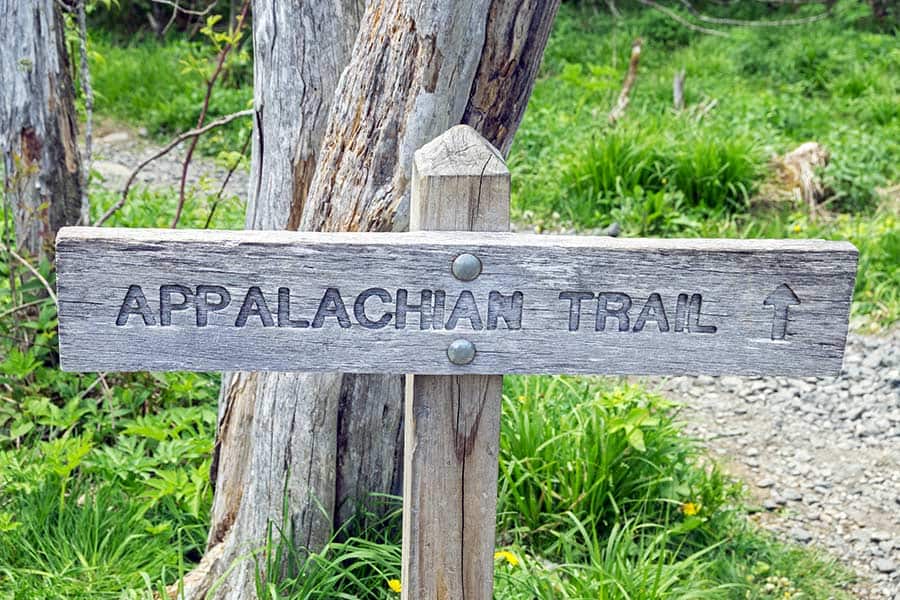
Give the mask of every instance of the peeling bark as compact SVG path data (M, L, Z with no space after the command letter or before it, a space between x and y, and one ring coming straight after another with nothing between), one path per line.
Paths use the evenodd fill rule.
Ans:
M474 128L506 157L525 110L533 88L553 22L560 4L559 0L525 0L521 2L493 0L488 17L487 37L466 110L461 122Z
M6 196L12 210L18 249L39 259L52 258L56 232L63 226L75 224L79 221L82 191L80 158L77 146L77 134L73 84L70 78L61 11L53 0L35 0L28 2L0 0L0 102L0 141L4 162Z
M347 230L405 230L408 225L409 182L413 151L465 118L490 131L489 140L507 149L524 110L559 1L463 0L369 0L352 49L341 41L356 25L352 1L270 3L257 0L254 6L256 121L247 227L260 229ZM371 493L401 493L403 378L377 375L325 375L258 373L253 386L247 384L249 375L225 376L221 403L216 465L216 497L209 549L199 568L185 579L188 598L202 598L213 582L229 569L214 596L218 598L255 598L253 562L238 559L263 544L269 524L284 528L297 548L319 548ZM337 80L342 58L349 66Z

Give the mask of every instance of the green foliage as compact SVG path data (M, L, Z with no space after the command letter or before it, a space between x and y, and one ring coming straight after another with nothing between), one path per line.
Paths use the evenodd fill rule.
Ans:
M896 192L884 192L900 181L900 53L895 36L870 30L866 20L871 11L859 2L838 1L832 19L804 26L730 29L728 38L706 36L684 29L674 35L666 30L675 22L656 11L632 11L624 4L625 16L617 20L583 7L563 5L547 50L542 71L510 155L514 218L540 230L604 228L615 221L628 236L739 236L852 238L861 250L860 266L872 267L877 279L860 272L856 309L884 327L898 320L897 275L889 261L895 258L895 237L885 230L885 222L896 219ZM811 226L792 228L806 209L782 201L778 209L765 194L774 173L766 161L812 139L830 151L830 162L820 175L829 193L824 206L827 214L799 219ZM638 78L625 119L611 127L605 119L621 88L633 38L644 38ZM672 77L682 68L686 73L684 112L672 109ZM773 17L761 2L727 13L742 18ZM726 10L704 2L704 11ZM855 235L856 228L874 235Z
M188 190L179 227L203 229L207 227L207 219L211 229L243 229L244 223L245 203L237 197L224 195L217 199L218 182L201 180L195 188ZM128 199L121 209L112 215L105 225L116 227L151 227L166 228L170 226L177 207L178 198L177 191L145 187L136 187L131 190ZM96 186L91 195L93 219L97 219L108 209L119 201L121 197L120 193Z
M215 376L188 374L137 374L81 375L58 370L56 305L41 296L42 286L29 285L10 288L9 272L0 281L0 391L0 596L16 598L118 598L123 590L142 586L145 580L172 581L185 561L196 561L205 543L211 492L208 473L216 416L217 382ZM40 269L52 285L52 272L45 263ZM15 263L1 262L7 270Z
M557 204L572 220L589 227L601 225L612 212L631 199L657 198L664 199L677 211L683 208L702 214L744 211L762 171L762 157L753 141L739 136L724 138L683 128L674 136L645 123L638 127L625 127L609 131L593 138L584 150L572 159L564 179L565 185ZM631 216L641 216L645 225L640 233L663 235L671 231L666 227L645 226L648 220L647 208L654 212L652 204L640 203L632 208Z
M215 41L206 44L177 40L164 44L152 39L138 39L126 45L118 45L102 34L92 34L90 59L95 95L95 106L98 114L114 119L145 126L152 135L159 138L169 138L180 132L194 128L202 109L207 81L212 74L215 56L223 34L209 30ZM242 48L229 54L224 71L212 93L207 122L222 116L248 108L252 100L252 62L248 49ZM207 154L239 148L251 126L249 118L236 121L201 138L200 147Z
M151 526L146 509L116 486L104 483L96 485L77 478L63 495L65 477L53 476L37 483L30 491L13 494L5 490L2 496L7 523L0 537L0 593L5 598L27 599L52 598L120 598L123 590L143 587L144 577L158 577L169 567L179 563L179 545L171 543L173 536L157 534ZM9 465L1 464L5 471ZM65 502L56 501L63 496Z
M846 578L835 566L806 552L790 549L747 526L738 487L706 464L695 444L682 436L675 422L675 406L634 386L620 386L613 380L507 376L504 383L504 417L500 441L498 540L501 549L494 556L495 597L514 600L602 598L606 599L765 598L770 581L803 597L845 597L831 582L842 583ZM380 599L397 598L389 583L400 578L400 515L398 510L380 521L361 513L321 551L308 555L294 546L288 523L272 529L257 563L257 592L262 599L341 598ZM277 573L284 575L266 580L261 573Z
M510 378L504 400L504 416L501 434L501 458L503 477L500 512L504 529L523 532L522 539L542 538L550 550L557 539L556 518L565 525L573 520L595 534L610 531L616 525L635 518L650 522L666 522L690 501L712 515L735 498L736 490L723 484L723 477L715 470L707 472L696 466L697 452L678 437L671 405L635 386L613 385L609 382L570 378Z
M393 579L399 580L401 564L401 515L399 498L384 498L383 501L395 507L387 516L379 519L369 514L361 514L347 523L321 551L310 553L294 545L288 524L270 530L261 560L257 562L256 588L259 598L270 600L293 598L308 600L329 600L335 598L367 600L397 598L388 583ZM288 573L283 577L265 579L263 573ZM358 530L352 535L346 535L354 529Z

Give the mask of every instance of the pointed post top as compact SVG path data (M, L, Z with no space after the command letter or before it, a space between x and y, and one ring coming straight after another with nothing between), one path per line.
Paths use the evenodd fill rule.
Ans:
M411 186L410 219L409 224L410 230L476 231L505 231L509 229L510 174L501 154L471 126L459 125L448 130L418 150L414 156Z
M474 129L467 125L458 125L451 128L415 152L414 158L415 170L420 176L429 177L454 176L502 176L509 177L509 172L501 153Z

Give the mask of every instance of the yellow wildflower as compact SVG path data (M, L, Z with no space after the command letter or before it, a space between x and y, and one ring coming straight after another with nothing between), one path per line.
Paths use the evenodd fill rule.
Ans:
M402 587L400 579L390 579L388 582L388 586L391 591L398 594L402 593Z
M802 230L802 226L799 224L795 224L793 228L793 232L796 233L800 233Z
M684 515L689 517L697 515L700 511L700 505L692 502L687 502L682 505L682 511Z
M518 566L519 562L518 558L511 552L504 550L495 552L494 556L494 560L503 559L511 566Z

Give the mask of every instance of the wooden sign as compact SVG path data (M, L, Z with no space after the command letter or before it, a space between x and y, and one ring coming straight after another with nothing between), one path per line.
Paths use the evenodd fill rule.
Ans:
M781 240L661 240L492 233L509 229L509 173L499 153L472 129L458 125L415 153L411 184L410 233L330 233L189 231L65 228L58 236L57 259L61 363L65 370L259 370L406 373L402 599L466 598L488 600L492 595L502 373L835 375L841 368L857 261L857 249L844 242Z
M666 240L457 232L304 234L299 232L131 230L68 227L60 233L57 252L62 366L68 370L256 370L409 373L571 373L646 374L703 373L830 375L840 370L857 259L854 247L845 242L745 240ZM469 364L453 364L447 350L457 338L474 344L475 354ZM454 259L467 257L480 272L467 282L454 275Z

